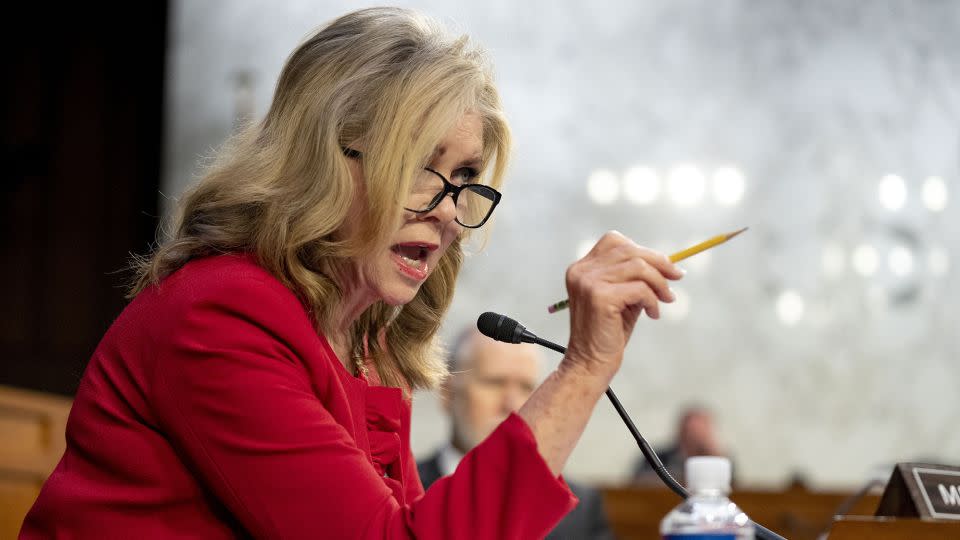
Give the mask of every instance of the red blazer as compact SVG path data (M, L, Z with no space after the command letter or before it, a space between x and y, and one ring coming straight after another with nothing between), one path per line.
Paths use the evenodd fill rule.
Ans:
M409 444L410 405L399 389L376 386L349 374L325 340L316 333L306 311L295 295L246 255L224 255L192 261L158 285L140 293L108 330L85 371L66 427L67 449L25 520L20 538L235 538L542 538L577 502L565 483L549 471L525 422L513 414L488 439L465 457L455 474L439 481L424 495Z

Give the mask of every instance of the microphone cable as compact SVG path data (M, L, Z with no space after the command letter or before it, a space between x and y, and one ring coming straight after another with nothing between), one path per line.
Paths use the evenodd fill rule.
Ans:
M525 342L532 343L548 348L562 354L566 354L566 348L560 345L541 338L529 331L525 327L515 320L503 315L491 312L485 312L478 317L477 326L479 331L486 336L498 341L516 344ZM608 387L604 392L636 441L644 457L667 487L684 499L689 498L689 493L667 470L660 459L638 430L627 412L612 389ZM755 537L766 540L786 540L781 536L752 520L755 527Z

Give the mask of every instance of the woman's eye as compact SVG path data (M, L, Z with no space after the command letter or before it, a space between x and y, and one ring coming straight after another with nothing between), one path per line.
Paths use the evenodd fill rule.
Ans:
M462 184L471 183L478 178L479 172L477 169L469 167L465 167L459 169L455 171L453 177L457 182L458 184Z

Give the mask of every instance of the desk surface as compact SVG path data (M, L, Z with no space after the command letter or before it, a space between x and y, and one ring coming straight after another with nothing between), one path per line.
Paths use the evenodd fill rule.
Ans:
M731 499L755 521L791 540L813 540L828 530L833 522L834 513L851 494L838 492L815 492L800 488L790 488L783 491L757 491L741 490L732 494ZM641 487L612 487L603 489L604 501L611 526L621 540L659 538L659 521L680 501L678 496L665 488ZM849 514L873 515L881 496L876 494L866 496L851 508Z
M925 521L917 519L904 519L881 517L849 515L838 519L833 525L828 536L828 540L857 540L865 538L876 540L908 539L913 540L941 540L951 538L960 538L960 521Z

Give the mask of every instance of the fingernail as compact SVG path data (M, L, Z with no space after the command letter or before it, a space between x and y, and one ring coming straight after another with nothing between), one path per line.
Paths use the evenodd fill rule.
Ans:
M675 291L671 288L668 288L670 295L670 300L668 301L672 302L676 300L676 295Z

